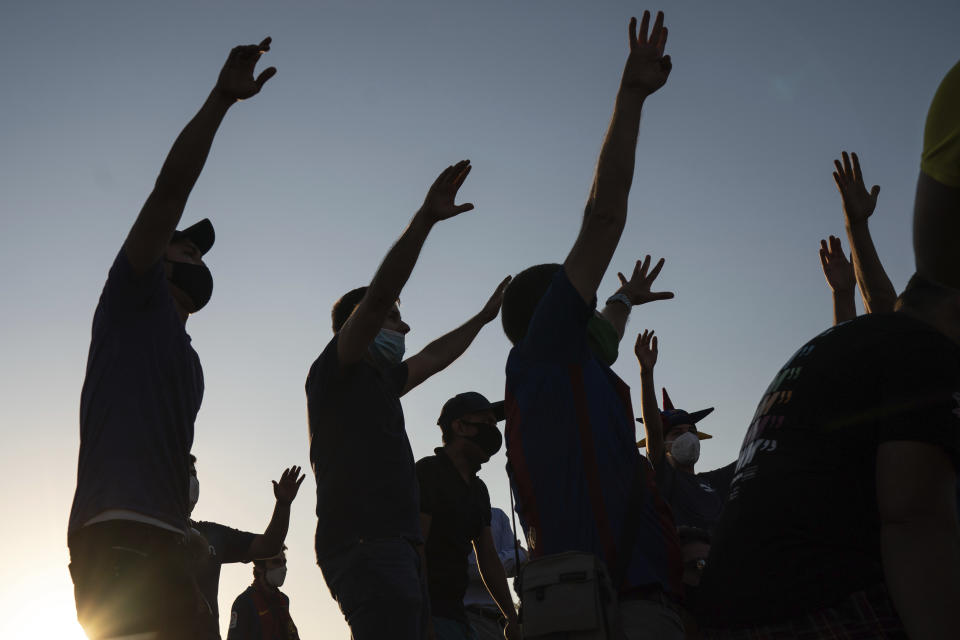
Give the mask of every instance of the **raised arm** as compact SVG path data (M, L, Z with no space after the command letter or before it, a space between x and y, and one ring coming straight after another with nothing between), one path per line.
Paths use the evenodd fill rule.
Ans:
M401 394L405 394L434 374L444 369L464 353L483 327L496 318L502 303L504 290L512 278L508 276L499 285L479 313L470 318L466 323L430 343L422 350L405 361L408 368L407 382Z
M198 112L182 131L172 146L154 186L125 241L124 250L135 272L142 273L161 258L181 217L190 193L204 165L217 130L228 109L238 101L256 95L276 72L274 67L267 68L254 79L253 73L260 56L269 50L271 38L267 37L260 44L238 46L231 51L212 91Z
M855 152L850 156L845 150L842 154L843 163L839 160L834 160L835 170L833 176L841 195L848 239L851 245L852 259L856 276L867 313L891 311L897 298L896 292L880 261L868 227L868 220L875 209L880 187L875 184L868 193L864 183L858 157Z
M650 12L644 11L638 37L636 19L631 17L629 28L629 42L630 50L616 98L613 116L600 152L593 184L579 235L564 264L566 274L583 299L590 305L619 241L626 221L628 196L633 178L636 146L642 107L646 98L665 84L671 69L670 57L663 54L667 36L667 28L663 26L663 14L659 11L648 38Z
M652 292L651 288L665 263L662 257L648 274L651 258L648 254L643 261L637 260L630 280L626 279L623 273L618 272L618 278L621 284L620 288L611 296L609 303L604 306L601 313L613 326L622 341L626 326L632 307L656 300L670 299L674 297L673 292Z
M829 247L826 240L821 240L819 253L821 265L828 284L833 294L834 325L856 318L855 296L856 280L853 267L844 254L840 239L831 235L829 239Z
M278 554L282 551L285 538L288 533L291 505L306 475L301 475L301 467L294 466L283 471L279 481L273 481L273 488L276 500L275 507L270 521L264 533L256 536L251 542L246 555L248 560L260 559L272 557Z
M960 599L960 530L957 519L956 492L956 474L949 456L939 446L921 442L893 441L881 444L877 449L876 481L881 530L882 563L888 589L909 637L917 639L941 639L954 638L960 625L960 609L955 605Z
M351 364L360 360L369 345L381 328L387 315L397 300L415 265L425 240L434 224L474 208L470 203L459 205L454 204L457 193L470 171L469 159L445 168L430 188L424 202L402 235L387 254L373 278L364 297L340 330L337 346L340 365Z
M664 438L662 422L660 410L657 404L653 372L658 356L658 341L652 330L645 330L636 337L635 352L641 370L641 409L646 439L647 458L655 468L665 463Z

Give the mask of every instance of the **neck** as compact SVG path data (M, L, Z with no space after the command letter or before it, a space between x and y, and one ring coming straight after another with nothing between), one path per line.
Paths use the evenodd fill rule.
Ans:
M669 463L673 466L675 470L682 472L693 474L695 473L693 464L687 465L682 465L677 462L672 456L667 456Z
M458 471L465 481L469 481L469 479L475 475L478 469L467 457L460 447L447 444L449 445L444 445L444 451L451 460Z

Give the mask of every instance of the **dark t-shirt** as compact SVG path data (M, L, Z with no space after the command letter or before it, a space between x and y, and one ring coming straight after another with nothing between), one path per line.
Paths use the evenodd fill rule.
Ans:
M204 536L209 546L209 555L201 565L197 574L197 581L201 591L213 610L214 617L218 617L218 586L222 564L242 562L249 562L246 553L256 534L235 529L216 523L204 521L195 522L191 521L191 525Z
M693 474L677 470L665 459L657 466L656 483L664 500L671 506L676 525L696 527L712 533L720 517L736 463L712 471Z
M195 419L201 403L204 388L201 364L172 302L160 260L138 277L121 249L111 268L94 316L90 348L80 404L80 443L77 484L69 522L70 533L98 514L111 509L131 510L160 520L187 532L189 453L193 440Z
M431 525L425 548L432 615L466 622L463 600L469 581L468 572L468 557L472 548L471 542L478 540L484 528L491 525L491 506L488 491L482 480L474 475L467 484L442 448L436 448L434 456L425 457L415 464L420 488L420 512L431 516Z
M682 570L679 545L672 515L656 489L651 464L637 452L635 425L629 387L589 351L586 327L596 305L586 303L560 268L535 311L525 336L511 351L506 366L506 440L511 482L517 501L517 511L523 525L533 558L571 550L593 553L604 561L612 575L625 575L619 586L624 591L637 587L660 586L667 593L680 596Z
M937 444L956 461L960 443L960 349L930 326L899 313L867 315L829 329L806 344L782 368L764 394L743 443L726 505L716 532L698 597L698 607L710 627L779 621L841 601L850 594L883 581L880 548L880 527L875 481L877 447L887 441L913 441Z
M421 543L419 520L419 496L412 450L406 433L399 395L406 383L407 367L405 363L383 372L363 360L343 368L338 362L336 334L311 367L306 383L310 442L310 458L317 484L317 510L318 522L315 541L318 560L342 550L363 538L403 537L415 543Z

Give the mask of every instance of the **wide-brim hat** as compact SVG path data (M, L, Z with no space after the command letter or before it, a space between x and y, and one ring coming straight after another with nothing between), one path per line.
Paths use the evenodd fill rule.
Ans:
M175 231L170 241L173 242L183 239L188 239L195 245L202 255L207 253L215 242L215 233L214 228L211 222L207 217L184 229Z
M663 408L660 413L663 425L664 433L672 426L686 424L691 425L691 432L695 433L700 440L710 439L714 436L701 431L696 427L696 423L711 413L715 409L712 407L692 412L688 412L684 410L675 408L667 393L666 389L663 387ZM637 442L638 447L646 447L646 437ZM637 422L643 423L643 418L636 418Z
M444 404L437 424L445 428L450 425L453 421L466 415L491 411L498 422L504 420L505 413L503 401L491 403L486 397L479 393L470 391L459 394L450 399Z

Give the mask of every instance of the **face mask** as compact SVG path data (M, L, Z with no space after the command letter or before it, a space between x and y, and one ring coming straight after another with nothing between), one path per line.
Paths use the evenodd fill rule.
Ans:
M169 281L186 294L193 304L195 308L188 310L192 313L198 311L206 305L212 294L213 284L212 275L207 265L172 261L167 261L171 266Z
M694 464L698 461L700 453L700 441L696 434L692 432L686 432L675 439L672 444L669 453L680 466L690 466Z
M599 360L610 367L617 360L618 354L619 336L611 323L600 314L595 313L588 322L587 330L588 334L588 344L591 351Z
M282 586L284 583L287 570L286 566L278 567L267 570L264 575L266 583L273 586L278 587Z
M188 496L190 513L192 512L198 502L199 494L199 483L196 476L191 475L189 479L189 492Z
M490 426L478 427L478 434L463 437L477 445L487 456L487 460L495 454L501 449L503 438L498 428Z
M387 329L381 329L370 346L369 349L376 362L384 366L395 366L401 363L405 350L405 337L403 333Z

